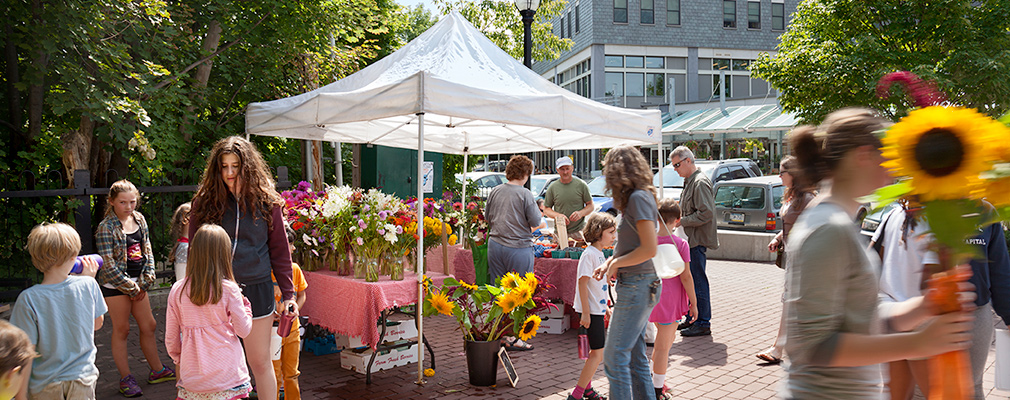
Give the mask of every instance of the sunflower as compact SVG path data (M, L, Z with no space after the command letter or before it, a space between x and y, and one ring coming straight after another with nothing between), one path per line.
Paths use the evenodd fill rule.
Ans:
M987 180L984 189L980 195L984 195L989 202L998 207L1010 206L1010 178L1002 178L1004 179L991 180Z
M452 315L453 309L455 308L455 304L453 302L449 301L447 295L443 293L434 293L429 297L428 301L439 313L447 315Z
M461 286L469 290L477 290L479 287L476 285L470 284L466 282L462 281L459 282Z
M503 313L506 314L510 313L517 307L523 303L518 302L520 300L513 292L508 292L501 296L496 303L498 305L502 308Z
M510 292L515 296L519 305L526 304L532 297L533 289L526 284L521 284L523 285L519 285Z
M510 290L516 288L520 282L516 280L522 280L519 276L512 272L510 272L501 278L501 287L505 289Z
M538 329L541 322L541 318L537 315L533 314L528 317L523 324L518 336L520 340L527 341L536 335Z
M971 109L933 106L915 110L889 129L883 140L883 156L888 159L882 165L898 175L911 178L912 194L918 194L924 201L963 198L966 193L979 189L982 183L979 174L990 169L990 164L998 158L998 150L991 144L1007 137L1007 127Z

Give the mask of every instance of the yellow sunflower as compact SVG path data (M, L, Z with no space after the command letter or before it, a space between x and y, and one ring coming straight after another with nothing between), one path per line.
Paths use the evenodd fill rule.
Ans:
M503 309L503 313L507 314L523 303L519 303L519 299L513 292L508 292L501 296L496 303L498 305Z
M512 272L510 272L501 278L501 286L503 289L510 290L516 288L520 282L517 280L522 280L519 276Z
M519 305L526 304L532 297L533 289L528 286L528 284L519 285L514 289L511 292L516 298Z
M443 293L434 293L429 297L428 301L439 313L447 315L452 315L453 309L455 308L455 304L448 300L448 296Z
M459 282L461 286L469 290L477 290L479 287L476 285L470 284L466 282L462 281Z
M539 283L539 282L535 275L531 272L527 272L525 275L524 282L525 282L527 286L531 288L531 290L535 290Z
M991 180L987 181L981 195L985 196L988 201L997 207L1010 206L1010 178L1003 178L1005 179Z
M541 318L537 315L534 314L529 316L525 321L518 335L519 339L526 341L535 336L541 322Z
M923 201L964 198L965 194L979 189L982 183L979 174L990 169L991 164L998 158L998 149L992 145L1002 138L1007 138L1007 127L971 109L952 107L933 106L915 110L889 129L883 140L883 156L888 159L882 165L898 175L911 178L912 194L918 194Z

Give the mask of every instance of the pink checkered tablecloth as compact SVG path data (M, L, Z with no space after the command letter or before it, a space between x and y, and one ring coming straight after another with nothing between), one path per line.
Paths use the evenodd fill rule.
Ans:
M545 298L561 300L566 304L572 305L574 300L577 281L578 259L563 259L535 258L534 265L534 270L538 274L547 276L546 283L556 286L545 293ZM453 274L458 280L473 284L475 280L475 275L472 252L467 249L459 249L456 253L453 263Z
M387 276L382 276L378 282L369 282L351 277L338 275L333 271L305 271L304 276L308 284L306 302L300 313L309 317L309 322L323 327L335 333L361 337L375 349L379 338L379 332L377 324L381 312L387 309L416 303L418 295L417 286L417 275L412 272L405 272L403 281L393 281ZM437 286L448 276L437 272L431 272L427 274Z

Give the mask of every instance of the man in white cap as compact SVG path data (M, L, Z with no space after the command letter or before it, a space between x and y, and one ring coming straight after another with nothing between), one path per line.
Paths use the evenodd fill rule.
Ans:
M561 218L566 220L568 236L578 240L584 240L581 231L585 224L585 217L594 211L594 206L591 194L587 184L582 180L572 175L574 169L572 159L566 155L556 160L556 168L560 178L549 185L545 194L544 213L549 218ZM562 244L565 248L568 244Z

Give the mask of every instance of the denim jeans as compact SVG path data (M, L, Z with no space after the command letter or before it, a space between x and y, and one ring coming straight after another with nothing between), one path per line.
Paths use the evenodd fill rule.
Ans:
M690 267L694 284L694 288L698 305L698 310L699 314L694 324L700 327L710 327L711 311L709 282L706 273L707 255L706 257L707 248L703 246L690 247Z
M616 286L617 297L609 327L604 352L604 360L605 372L609 380L611 400L650 400L655 399L655 392L652 382L644 335L649 316L653 308L659 301L661 293L661 281L655 273L643 274L618 274L618 282Z

